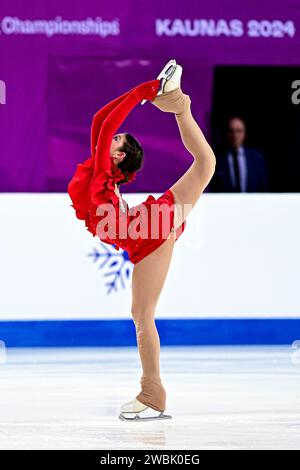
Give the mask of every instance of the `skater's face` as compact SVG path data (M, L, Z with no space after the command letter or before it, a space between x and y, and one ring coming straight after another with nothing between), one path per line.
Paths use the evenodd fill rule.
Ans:
M237 149L243 145L245 138L245 132L246 134L245 126L244 122L240 119L236 118L234 118L229 121L228 126L228 134L227 132L228 143L230 146Z
M124 134L116 134L113 138L111 143L110 154L112 158L113 156L113 160L116 165L122 161L125 158L126 154L125 152L119 152L119 150L123 145L125 141L126 143L126 135Z

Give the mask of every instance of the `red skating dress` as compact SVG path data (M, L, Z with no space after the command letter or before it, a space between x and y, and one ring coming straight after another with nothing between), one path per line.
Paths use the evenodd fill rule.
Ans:
M118 251L120 247L127 252L129 260L135 264L151 253L163 243L174 229L174 193L169 189L163 195L156 199L151 195L142 203L130 208L124 199L116 193L117 183L125 178L122 171L115 165L110 155L111 143L114 135L129 113L141 100L146 99L153 100L158 92L160 80L153 80L141 84L107 104L94 115L91 130L91 156L82 163L78 164L74 174L68 185L68 192L73 204L77 218L85 221L86 228L94 236L98 236L102 242L113 245ZM176 241L182 233L185 227L185 220L176 230Z

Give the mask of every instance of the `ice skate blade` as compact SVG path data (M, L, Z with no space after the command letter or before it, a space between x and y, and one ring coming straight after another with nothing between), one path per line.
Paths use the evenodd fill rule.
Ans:
M159 412L161 413L157 416L153 416L145 417L138 416L140 415L136 413L122 413L119 415L119 419L125 421L136 421L134 422L150 421L159 420L170 419L173 417L169 415L165 415L163 412Z
M175 59L171 59L164 67L161 71L157 77L157 79L161 80L160 85L160 87L158 91L157 96L161 95L165 86L165 83L172 77L175 72L177 64ZM141 105L144 105L148 100L143 99L145 100L142 100Z

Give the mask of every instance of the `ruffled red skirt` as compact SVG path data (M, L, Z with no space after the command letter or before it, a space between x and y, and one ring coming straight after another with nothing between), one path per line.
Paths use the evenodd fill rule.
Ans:
M153 225L153 212L155 215L155 211L151 212L150 204L159 206L166 205L172 210L168 210L156 221L159 227L158 234L160 235L156 238L141 238L136 241L130 239L126 240L128 246L124 249L128 252L129 258L134 265L154 251L166 241L171 232L175 232L175 240L176 242L184 230L187 222L185 220L175 231L174 226L174 195L170 188L166 192L156 199L153 195L149 195L145 202L130 209L130 212L137 209L140 205L146 205L148 210L147 212L148 216L148 226Z
M85 221L86 228L94 236L98 235L101 241L113 245L118 251L120 247L127 252L130 260L134 265L154 251L175 231L176 241L183 232L186 224L185 221L174 231L174 195L170 189L156 199L153 195L149 195L145 202L129 208L125 200L126 211L122 214L120 198L115 194L115 184L120 179L116 168L101 173L92 179L93 167L91 158L90 158L78 165L75 173L68 185L68 192L73 202L72 206L78 219ZM95 213L101 204L111 204L115 210L112 222L116 223L117 230L114 237L100 235L97 230L101 217ZM126 226L126 234L132 233L127 227L148 226L148 232L146 237L142 236L120 238L119 233L119 228L121 224ZM157 228L153 237L152 227Z

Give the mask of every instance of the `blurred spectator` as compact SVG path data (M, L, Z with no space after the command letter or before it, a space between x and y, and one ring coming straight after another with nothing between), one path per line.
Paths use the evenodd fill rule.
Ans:
M256 149L244 146L246 131L245 122L239 117L233 117L228 120L226 136L226 146L218 152L216 151L217 164L215 173L210 183L209 188L211 192L269 192L269 181L266 163L263 153Z

